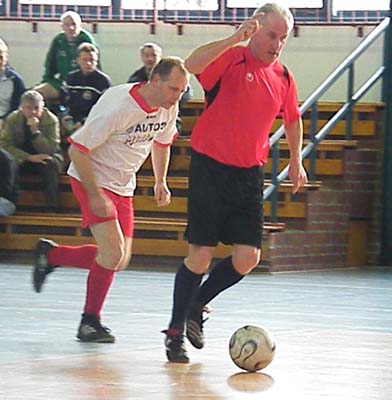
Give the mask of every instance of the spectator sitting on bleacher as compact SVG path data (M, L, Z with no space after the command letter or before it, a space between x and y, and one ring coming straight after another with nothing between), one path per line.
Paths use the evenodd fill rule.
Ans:
M4 41L0 38L0 130L2 129L7 115L18 108L21 94L25 91L25 86L22 78L15 70L11 68L8 62L8 47Z
M77 69L76 58L76 51L78 46L84 42L90 43L96 45L95 41L92 35L81 27L81 18L79 14L73 11L67 11L61 15L61 20L63 32L56 35L52 42L46 57L45 66L45 71L42 82L34 88L42 94L47 101L58 100L62 84L68 73Z
M154 66L159 62L162 57L162 48L155 43L151 42L146 42L140 49L141 53L141 57L143 64L143 66L137 70L129 77L128 82L129 83L144 82L148 81L151 72Z
M0 179L0 216L8 216L14 213L15 211L18 194L16 176L17 178L17 166L14 159L8 152L1 148L0 149L0 172L1 170Z
M77 49L77 62L79 69L68 74L64 85L62 89L61 123L66 137L72 134L76 129L82 125L92 107L97 101L104 91L112 85L109 76L97 69L98 59L98 49L93 45L89 43L81 43Z
M162 58L162 48L155 43L151 42L147 42L140 47L141 55L143 66L134 72L128 79L128 83L147 82L152 69ZM189 83L184 93L181 98L179 105L179 112L177 118L176 125L178 133L181 134L181 114L182 108L187 102L193 98L193 89Z
M47 211L55 211L58 206L58 174L62 171L63 161L63 156L59 153L60 147L60 141L59 122L56 116L46 108L44 106L44 100L41 94L34 90L29 90L22 95L21 100L20 109L10 114L7 118L2 132L1 143L2 147L12 155L19 167L19 174L36 174L41 177L42 187L45 197Z

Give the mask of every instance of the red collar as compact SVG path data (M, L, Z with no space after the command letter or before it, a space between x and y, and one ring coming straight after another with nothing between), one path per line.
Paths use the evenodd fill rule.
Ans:
M134 99L141 108L147 113L153 113L158 111L158 108L150 108L150 107L146 102L144 98L140 95L139 90L142 86L146 84L145 82L143 83L138 83L131 87L129 91L130 96Z

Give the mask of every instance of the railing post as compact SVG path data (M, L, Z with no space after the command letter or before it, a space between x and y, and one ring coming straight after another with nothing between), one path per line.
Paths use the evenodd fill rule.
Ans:
M311 110L311 114L310 137L310 141L314 144L316 140L315 137L317 133L318 127L317 128L318 114L318 103L316 100L316 102L312 104ZM309 169L308 173L310 181L311 180L315 180L315 175L316 175L315 171L316 167L316 158L317 160L316 146L311 152L309 156Z
M153 22L152 22L154 26L157 24L159 16L158 15L158 7L157 0L153 0ZM165 10L166 8L166 3L165 1L164 8Z
M115 19L120 19L121 0L112 0L112 18Z
M384 64L386 68L383 83L383 99L385 103L385 132L384 143L383 166L382 212L381 213L381 263L384 265L392 266L392 97L391 93L392 77L392 53L391 49L392 41L392 31L391 27L392 11L392 0L390 1L390 20L388 28L385 35L384 48Z
M9 17L10 15L10 0L5 0L1 2L0 7L0 15L2 16Z
M346 140L351 140L352 138L352 125L353 127L352 118L352 99L354 91L354 63L349 67L348 76L347 101L349 105L346 120L346 132L345 136Z
M273 186L274 190L271 194L270 219L271 222L277 222L278 190L278 183L277 179L279 171L279 160L280 156L279 145L279 141L278 141L272 145L272 157L271 178L271 182Z

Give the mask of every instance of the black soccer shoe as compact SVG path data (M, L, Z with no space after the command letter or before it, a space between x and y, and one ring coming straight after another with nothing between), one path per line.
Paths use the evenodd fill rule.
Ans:
M196 306L192 306L189 311L186 323L186 335L188 339L193 346L198 349L203 349L205 342L205 337L203 331L203 324L209 319L207 318L203 319L203 313L210 313L212 309L208 306L205 306L202 308Z
M53 272L55 267L48 265L48 261L47 256L48 252L53 248L59 246L55 242L45 239L39 239L34 252L35 254L35 264L33 272L33 286L35 291L39 293L40 292L48 274Z
M95 315L83 314L81 322L78 329L77 337L81 342L98 343L115 343L115 337L110 332L112 331L107 327L102 325L99 319Z
M166 355L169 362L176 363L189 363L189 357L188 357L184 342L184 335L179 331L175 329L163 330L162 333L167 334L164 342L166 350Z

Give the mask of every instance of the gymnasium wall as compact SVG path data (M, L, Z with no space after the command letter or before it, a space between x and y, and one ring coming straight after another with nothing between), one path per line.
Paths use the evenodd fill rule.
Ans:
M154 41L164 47L164 54L185 57L196 47L205 42L221 38L235 30L233 26L211 25L184 25L183 35L178 35L176 25L157 24L154 36L150 32L150 28L147 24L102 22L97 24L96 39L101 49L103 70L112 78L113 84L126 82L131 72L140 67L139 46L146 41ZM289 39L281 59L293 72L296 78L300 100L304 100L363 39L357 36L357 28L349 26L318 26L300 26L298 36ZM32 86L40 81L43 71L43 63L50 41L60 28L59 22L39 22L37 33L32 33L32 23L22 21L0 21L0 35L10 46L10 62L24 78L27 85ZM360 59L355 70L356 87L369 77L380 65L382 58L383 40L379 39ZM336 83L332 90L320 100L324 101L344 101L346 97L346 77ZM380 101L380 83L369 92L363 101ZM195 98L202 98L202 91L192 76L193 86L195 90ZM364 37L374 28L364 27ZM84 24L85 29L92 31L92 24Z

